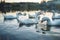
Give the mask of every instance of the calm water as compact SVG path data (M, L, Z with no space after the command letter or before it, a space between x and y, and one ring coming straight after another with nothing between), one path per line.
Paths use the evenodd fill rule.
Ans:
M18 30L22 31L20 30L28 30L36 32L34 31L36 31L35 26L36 25L29 26L25 25L19 26L19 24L17 20L18 19L8 20L4 20L4 18L2 14L0 14L0 26L1 30L11 31L16 30L17 31ZM9 13L7 13L7 15L11 15L16 16L16 12L12 12L14 13L11 12Z
M19 28L19 24L17 20L18 19L8 20L4 20L4 18L1 12L0 17L0 25L11 26L18 28ZM51 20L52 14L51 12L45 12L45 15L44 16L46 16L50 18ZM17 15L15 14L19 12L9 12L8 14L8 11L6 15L10 15L15 16ZM21 13L23 13L26 12L24 13L30 14L34 14L35 12L39 12L37 11L31 11L29 12L25 11ZM59 29L54 30L56 29L55 28L51 28L51 30L56 31L56 30L60 32ZM31 28L29 27L31 26L22 25L28 28L27 29ZM40 17L41 19L43 16L42 14ZM39 27L42 27L40 25L42 24L39 24ZM30 27L33 28L35 31L34 27ZM22 27L20 28L24 28L24 29L26 28ZM36 25L31 25L34 26ZM45 23L44 22L44 24L45 24Z
M44 35L44 34L41 34L41 31L40 28L41 26L38 26L38 29L35 28L35 25L32 25L32 26L26 26L26 25L23 25L23 26L19 27L19 24L18 21L15 19L14 20L6 20L4 21L4 18L2 14L0 14L0 40L60 40L60 36L59 35L60 35L60 31L59 31L60 29L56 29L56 28L51 28L52 31L51 32L47 32L47 34ZM15 12L12 13L12 14L11 14L11 12L9 13L7 15L9 14L16 16ZM39 30L40 32L36 32L36 30ZM30 12L30 13L34 13L34 12ZM47 14L49 16L50 14ZM55 31L53 32L53 31ZM27 13L27 12L26 12ZM28 12L29 13L29 12ZM32 36L33 35L33 36Z
M17 20L18 19L8 20L4 20L4 18L1 12L0 17L0 25L11 26L18 28L20 28L19 26L19 24ZM34 31L35 29L35 26L35 25L34 25L30 26L23 25L21 28L22 28L26 29L23 27L24 26L27 28L28 29L32 28ZM45 15L43 15L49 17L51 20L52 15L53 14L49 12L45 12ZM5 15L10 15L15 16L17 15L15 14L19 12L6 12L8 13ZM36 12L39 12L37 11L31 11L29 12L25 11L21 13L33 14ZM52 26L51 30L55 31L58 30L56 31L60 32L59 29L55 28L57 29L55 30L54 26L53 28ZM41 27L41 23L37 26L40 27ZM41 19L43 16L42 14L40 17ZM33 26L34 26L34 27L31 27ZM44 22L44 24L45 24L45 23Z

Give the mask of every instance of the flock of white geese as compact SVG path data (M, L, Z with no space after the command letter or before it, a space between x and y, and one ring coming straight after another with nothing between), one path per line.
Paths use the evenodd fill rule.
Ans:
M15 15L17 16L7 15L3 14L4 18L4 20L10 20L17 19L17 20L19 23L19 25L25 24L23 25L35 24L37 27L37 25L40 20L40 15L42 14L43 16L43 13L39 12L38 12L33 15L27 14L25 13L23 14L20 12ZM47 26L48 24L47 29L51 29L50 28L49 26L60 26L60 15L55 16L57 15L55 15L55 10L53 13L52 20L51 20L47 17L43 17L41 21L42 24L44 21L47 21ZM49 31L51 30L47 30Z

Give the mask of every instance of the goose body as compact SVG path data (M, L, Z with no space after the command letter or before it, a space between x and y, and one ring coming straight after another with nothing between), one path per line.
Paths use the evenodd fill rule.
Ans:
M3 14L4 18L4 20L8 20L17 19L20 14L21 16L21 13L17 13L16 16L12 15L9 15Z
M39 12L35 12L37 13L30 15L32 14L29 14L29 18L34 18L44 13Z
M37 18L34 18L30 19L28 15L24 16L22 16L24 15L20 16L18 20L19 20L20 23L27 24L34 24L35 23L36 25L37 21Z
M20 23L27 24L37 24L39 22L35 19L22 19L21 18Z
M4 20L12 20L18 18L16 16L10 15L4 15Z
M15 19L17 18L11 15L7 15L9 16L4 16L5 19Z

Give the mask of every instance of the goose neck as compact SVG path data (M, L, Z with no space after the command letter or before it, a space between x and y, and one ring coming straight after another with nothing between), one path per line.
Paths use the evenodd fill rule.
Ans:
M50 22L52 20L48 19L47 18L47 22Z

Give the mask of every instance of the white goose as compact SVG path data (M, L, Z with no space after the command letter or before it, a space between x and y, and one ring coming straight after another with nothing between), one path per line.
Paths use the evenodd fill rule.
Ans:
M34 18L39 15L44 14L41 12L35 12L35 14L31 14L33 15L29 14L29 18Z
M43 17L41 22L47 21L47 31L50 31L50 27L52 26L55 27L59 27L60 25L60 15L55 17L59 19L50 20L48 17Z
M20 13L17 13L16 16L11 15L1 14L4 16L4 20L11 20L19 18L17 17L23 14Z
M33 19L29 18L29 14L26 14L26 16L20 16L18 20L18 21L20 24L18 25L24 25L22 24L26 25L28 25L32 24L30 25L34 24L38 24L39 19L39 15L42 13L36 13L35 16L35 18L31 18ZM19 21L19 19L20 19L20 20Z

